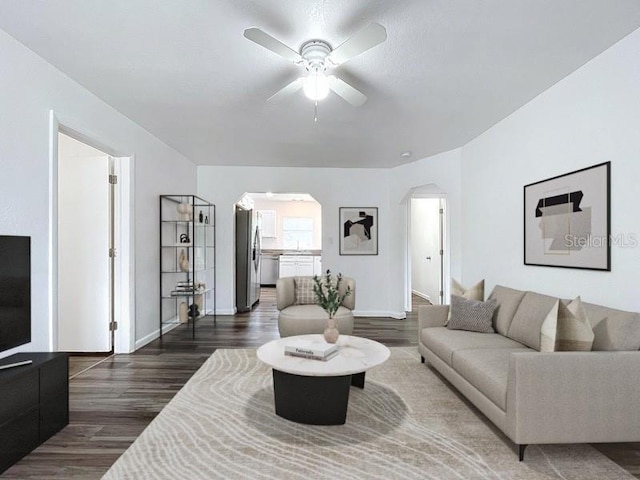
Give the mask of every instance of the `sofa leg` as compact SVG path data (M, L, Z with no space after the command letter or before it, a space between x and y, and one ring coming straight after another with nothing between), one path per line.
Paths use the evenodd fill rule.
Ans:
M425 360L424 356L421 356L421 363L425 364L423 363L425 363Z
M519 446L518 444L519 450L519 460L521 463L524 459L524 453L527 446L527 444L520 444Z

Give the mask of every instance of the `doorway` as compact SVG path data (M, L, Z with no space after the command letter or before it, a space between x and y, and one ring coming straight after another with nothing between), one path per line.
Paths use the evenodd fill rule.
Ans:
M79 354L107 355L115 352L128 353L134 350L134 323L131 317L134 307L133 257L130 248L133 243L131 200L131 157L118 157L108 154L109 150L93 146L81 135L60 125L52 111L50 160L51 170L51 247L52 265L50 302L51 308L51 349Z
M447 208L447 195L440 187L434 184L427 184L417 187L411 188L403 199L402 204L406 205L406 219L405 278L405 311L411 312L414 304L429 303L438 305L446 303L448 296L449 261L450 263L449 248Z
M439 305L443 303L443 269L444 265L443 230L443 217L444 213L443 202L442 198L412 198L410 202L410 222L411 290L412 294L422 298L433 304Z

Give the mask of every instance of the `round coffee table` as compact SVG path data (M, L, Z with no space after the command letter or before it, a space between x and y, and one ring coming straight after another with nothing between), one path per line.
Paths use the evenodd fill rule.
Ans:
M322 361L284 355L285 346L309 347L315 344L327 345L321 334L286 337L272 341L260 347L257 351L257 357L273 369L275 409L277 415L298 423L318 425L338 425L345 424L350 386L364 388L365 374L367 370L386 361L390 355L389 349L376 341L354 336L340 335L338 342L339 354L327 361Z

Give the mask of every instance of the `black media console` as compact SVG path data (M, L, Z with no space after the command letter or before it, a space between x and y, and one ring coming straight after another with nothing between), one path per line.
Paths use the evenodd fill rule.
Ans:
M69 423L68 389L68 355L64 353L20 353L0 360L0 366L32 359L31 364L16 367L0 371L0 474L63 428Z

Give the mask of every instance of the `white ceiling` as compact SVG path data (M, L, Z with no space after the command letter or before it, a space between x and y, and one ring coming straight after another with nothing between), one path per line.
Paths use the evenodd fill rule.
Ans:
M108 103L198 164L288 166L390 167L461 146L640 26L640 1L634 0L278 0L1 0L0 27ZM297 50L307 39L321 38L336 46L374 20L387 28L388 40L339 67L333 72L365 93L369 99L361 108L352 107L334 94L319 105L319 123L313 122L313 105L301 92L274 105L265 99L300 75L299 68L242 37L245 28L257 26ZM399 155L408 150L414 153L408 160Z

